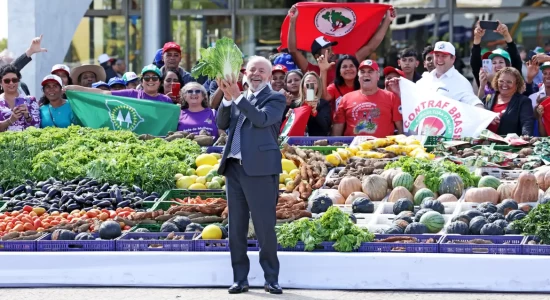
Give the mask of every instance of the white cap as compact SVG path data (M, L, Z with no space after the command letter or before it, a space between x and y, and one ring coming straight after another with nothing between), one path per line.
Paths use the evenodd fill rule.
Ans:
M98 62L101 64L102 64L109 61L109 60L114 59L108 56L110 55L105 54L101 54L98 58Z
M54 81L58 83L61 87L63 86L62 81L60 77L56 75L46 75L42 81L41 85L44 86L48 82Z
M435 44L433 52L440 52L449 54L455 56L455 48L450 42L440 41Z
M123 75L122 79L127 83L133 81L137 79L139 79L136 73L132 72L127 72Z
M54 74L54 72L59 71L65 71L70 77L70 69L67 65L61 64L57 64L52 67L51 74Z

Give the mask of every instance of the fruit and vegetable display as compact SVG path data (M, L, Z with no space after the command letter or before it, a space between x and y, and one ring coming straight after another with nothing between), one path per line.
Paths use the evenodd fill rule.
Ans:
M193 198L189 197L183 199L177 198L173 198L174 205L172 205L166 210L164 214L154 219L159 222L164 222L161 228L161 232L164 232L163 227L168 226L170 222L180 216L184 216L192 223L198 224L217 223L222 223L227 224L228 211L227 200L220 198L209 198L203 199L199 196ZM185 228L185 226L181 226L180 230Z
M307 200L311 195L314 189L318 189L321 188L325 181L328 172L328 168L325 162L325 157L319 152L307 149L303 150L297 147L290 146L286 143L281 151L283 156L286 160L282 162L284 171L288 172L288 174L283 173L279 179L284 178L286 192L290 192L297 191L302 199Z
M197 156L194 162L196 169L189 167L181 171L182 173L178 172L174 177L176 181L176 186L178 189L201 190L217 190L224 189L225 185L225 177L218 174L218 170L221 154L217 153L204 153Z
M184 170L191 166L201 149L197 143L186 139L179 139L169 142L162 139L157 139L142 141L134 133L126 131L110 131L106 129L94 129L71 126L65 129L51 127L43 129L30 128L21 132L3 132L0 137L0 186L7 190L18 186L27 180L36 181L43 181L49 178L56 178L60 180L71 180L78 177L91 177L101 183L105 182L128 186L137 185L147 191L161 193L173 187L172 178L180 170Z
M169 131L163 139L169 142L178 139L186 139L191 140L197 143L200 147L217 146L221 146L225 145L227 139L227 135L225 133L220 135L216 141L214 139L208 131L203 129L197 134L192 133L185 131L175 131L177 132ZM138 139L145 141L160 138L149 134L143 134L138 136Z

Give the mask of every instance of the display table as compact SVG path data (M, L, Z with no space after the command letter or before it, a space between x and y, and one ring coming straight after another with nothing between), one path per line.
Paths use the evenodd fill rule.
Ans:
M550 259L544 256L494 255L375 253L324 253L278 252L281 268L279 283L283 288L369 290L418 290L528 292L550 292ZM229 252L2 252L0 256L0 287L103 286L176 287L227 287L233 282ZM249 278L251 286L264 286L263 272L258 262L258 252L249 252L251 263Z

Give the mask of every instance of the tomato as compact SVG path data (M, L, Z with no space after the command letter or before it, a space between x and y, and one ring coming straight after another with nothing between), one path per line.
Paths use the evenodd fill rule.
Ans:
M103 212L97 217L102 221L104 221L108 219L109 215L107 212Z
M33 207L28 205L26 205L23 207L23 211L29 212L33 211Z
M86 215L89 218L93 218L97 217L97 212L91 210L87 212Z
M43 226L41 220L38 219L34 221L33 224L35 228L38 228Z
M2 223L1 225L0 223L0 232L6 231L5 230L6 228L6 224Z
M34 225L30 223L26 223L25 225L24 223L24 230L27 231L31 230L35 230L35 226Z
M29 216L33 217L37 217L39 215L34 211L30 213L29 212Z
M25 224L21 221L17 221L13 224L18 225L20 225Z
M65 219L68 217L69 213L63 212L65 213L61 213L60 216Z
M35 230L38 232L43 232L45 229L46 228L40 227Z
M51 226L55 226L59 224L59 221L58 220L54 220L50 222L50 224Z
M117 213L116 211L110 211L110 218L115 218L116 217Z
M53 216L57 216L60 215L60 212L58 211L54 211L49 215Z
M17 211L13 211L11 214L12 217L17 217L20 213Z
M124 226L123 230L130 230L131 228L131 227L127 225L125 226Z
M20 224L16 225L13 229L15 231L21 232L25 230L24 225Z

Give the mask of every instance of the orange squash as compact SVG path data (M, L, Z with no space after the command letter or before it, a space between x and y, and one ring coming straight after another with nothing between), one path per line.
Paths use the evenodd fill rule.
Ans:
M338 192L345 198L347 198L351 193L361 191L362 189L361 181L356 177L352 176L345 176L345 177L341 179L341 181L338 186Z
M443 194L437 198L437 200L443 203L444 202L456 202L459 200L452 194Z
M364 177L362 184L362 191L369 196L370 201L381 201L386 197L388 188L388 183L387 179L379 175L371 175Z
M518 178L518 182L514 189L513 188L512 197L517 203L534 202L538 201L539 195L539 189L535 175L531 173L527 172L522 172ZM548 172L545 176L545 184L546 182L546 178L548 178L550 183L550 175Z
M333 189L322 189L321 192L326 194L329 198L330 197L333 202L333 204L345 204L345 199L337 190Z
M497 204L499 199L499 195L497 191L495 189L488 187L484 187L480 188L470 188L470 189L466 191L465 198L464 202L473 202L477 203L490 202L494 204Z
M515 187L515 184L502 184L498 187L497 191L499 195L499 203L506 199L512 199L512 194Z
M405 198L409 200L413 201L413 195L404 187L401 186L394 188L390 194L387 201L390 202L396 202L400 199Z
M358 198L368 198L368 197L365 193L361 192L352 192L346 199L345 204L353 204L353 201Z

